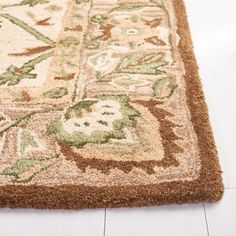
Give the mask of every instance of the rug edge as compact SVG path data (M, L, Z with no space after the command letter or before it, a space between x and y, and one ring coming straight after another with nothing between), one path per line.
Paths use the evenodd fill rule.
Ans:
M208 109L205 100L201 83L199 76L197 63L194 55L190 31L184 4L183 0L173 0L178 22L178 32L181 38L179 46L181 55L183 59L186 69L187 96L193 124L198 137L202 168L200 178L194 181L188 182L178 182L164 183L156 185L121 187L107 187L101 188L78 186L68 185L64 185L57 187L30 186L12 185L0 187L0 207L19 208L36 208L43 209L47 208L56 209L77 209L84 208L125 207L145 206L169 204L176 203L178 204L204 202L216 202L222 198L224 190L219 162L208 114Z

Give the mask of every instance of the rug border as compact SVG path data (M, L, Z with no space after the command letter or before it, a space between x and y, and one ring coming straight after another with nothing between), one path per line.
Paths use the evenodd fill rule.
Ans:
M51 187L31 185L27 186L19 185L9 185L0 187L0 207L17 208L60 209L102 208L128 207L160 205L165 204L176 204L207 202L216 202L222 198L224 190L217 153L208 115L208 111L203 92L201 82L199 76L197 63L193 51L192 41L185 8L183 0L173 0L173 2L177 18L178 32L180 39L179 48L181 56L185 65L186 72L185 77L187 89L186 90L187 102L190 110L192 123L198 139L198 143L202 168L199 179L189 182L177 181L152 185L116 187L88 187L80 185L62 185L55 187Z

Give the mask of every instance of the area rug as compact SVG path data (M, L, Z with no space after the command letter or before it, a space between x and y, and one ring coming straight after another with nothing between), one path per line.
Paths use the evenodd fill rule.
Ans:
M61 208L66 209L145 206L178 203L215 202L223 196L223 185L213 137L209 122L208 113L198 74L198 69L194 55L184 5L181 0L8 0L0 0L0 194L0 207L21 208Z

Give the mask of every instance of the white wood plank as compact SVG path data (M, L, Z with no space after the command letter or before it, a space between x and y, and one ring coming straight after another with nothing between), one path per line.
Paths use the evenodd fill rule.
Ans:
M224 199L223 197L222 201L217 204L212 205L208 204L205 205L207 219L209 231L210 236L232 236L236 235L236 189L227 189L225 192Z
M168 206L145 208L121 209L107 209L106 226L106 232L105 236L174 236L172 235L182 236L188 235L195 236L207 236L207 230L204 213L203 204L197 205Z
M96 210L67 211L29 210L16 210L2 209L0 212L0 235L3 236L103 236L104 218L104 209Z

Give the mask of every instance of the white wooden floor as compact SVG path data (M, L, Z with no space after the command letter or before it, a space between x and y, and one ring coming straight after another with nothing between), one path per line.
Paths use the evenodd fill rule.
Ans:
M146 208L124 209L104 210L106 209L75 211L47 211L25 210L0 210L0 236L174 236L236 236L236 230L236 119L236 12L236 0L186 0L187 9L195 46L195 50L201 70L200 71L209 108L210 115L220 157L220 161L224 172L224 181L226 189L224 198L220 203L213 205L204 204L177 206L169 206Z

